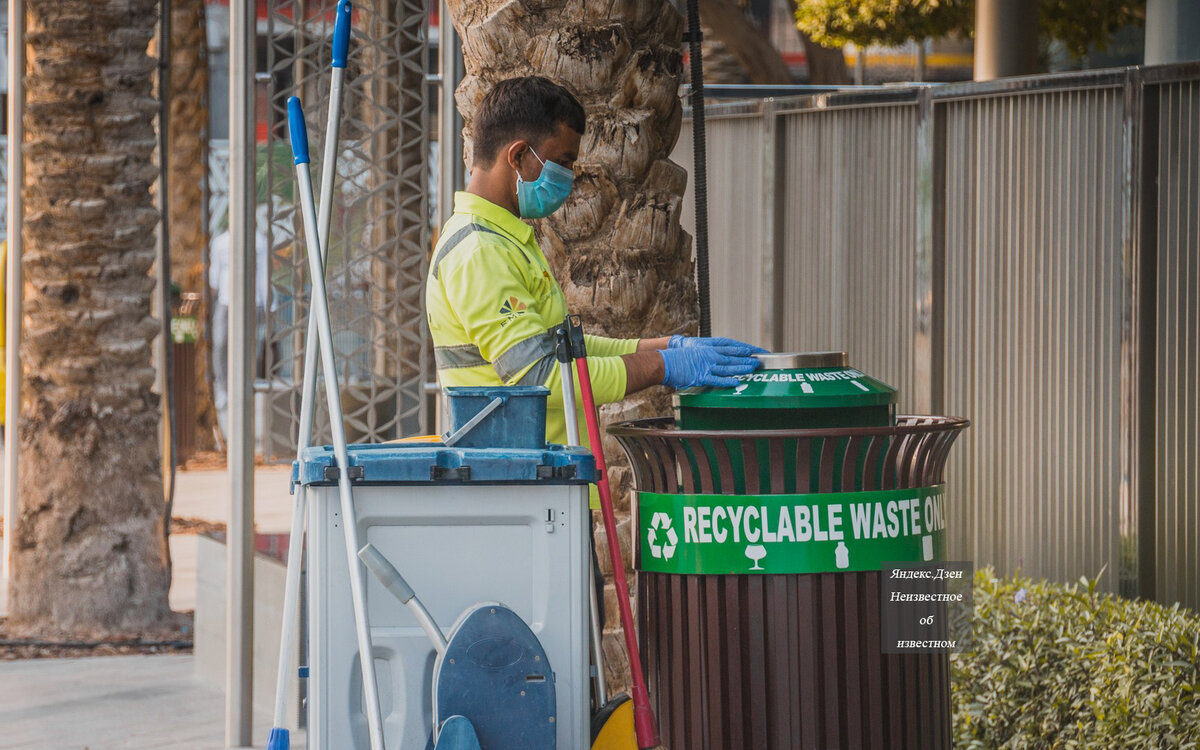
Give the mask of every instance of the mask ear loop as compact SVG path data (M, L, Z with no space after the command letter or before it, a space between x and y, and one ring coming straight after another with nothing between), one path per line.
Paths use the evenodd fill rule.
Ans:
M519 185L523 182L533 182L525 180L520 173L519 168L514 170L516 173L516 185L519 192ZM530 151L544 168L546 162L539 156L532 146L527 144ZM538 177L533 180L536 181ZM539 176L540 178L540 171Z
M524 179L517 168L516 171L516 183L515 181L516 191L519 197L520 187L521 184L531 182ZM530 151L540 163L543 169L544 169L546 163L531 145L527 144ZM540 178L542 172L539 172L539 176L534 181Z

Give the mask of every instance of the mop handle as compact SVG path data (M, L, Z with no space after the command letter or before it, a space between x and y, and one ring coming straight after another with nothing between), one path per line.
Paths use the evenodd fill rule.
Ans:
M330 93L321 181L318 221L318 237L323 268L328 255L331 224L333 187L336 174L343 86L351 32L352 4L347 0L339 0L336 11L333 38ZM315 318L310 315L306 338L299 431L297 443L297 461L303 450L311 445L316 383L316 351L318 340Z
M308 490L302 486L295 492L287 563L273 724L273 729L282 732L287 708L287 687L296 634L294 624L299 606L300 571ZM336 169L336 147L342 97L342 84L349 45L352 10L349 0L340 0L335 16L331 92L328 117L325 162L321 185L319 237L322 261L326 258L328 249L333 185ZM307 333L302 384L301 417L296 453L298 461L312 441L312 415L315 398L317 333L315 317L310 317ZM277 744L286 747L287 741L281 738ZM305 137L303 150L307 153L307 141Z
M358 547L358 530L349 475L348 451L336 371L323 266L317 231L307 143L307 132L302 107L298 97L293 96L288 99L288 117L301 204L310 272L312 297L311 314L317 318L320 352L336 463L339 470L338 486L354 616L370 743L371 750L384 750L384 739L373 652L366 610L363 569L356 555Z
M656 720L650 706L635 633L624 563L621 554L612 499L602 447L598 416L591 385L590 375L585 352L576 352L582 399L589 439L596 462L597 485L613 571L621 622L631 671L635 729L639 748L654 748L661 744Z

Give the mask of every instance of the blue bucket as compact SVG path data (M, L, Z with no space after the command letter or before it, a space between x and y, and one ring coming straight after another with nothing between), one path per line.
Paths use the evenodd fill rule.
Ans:
M445 391L451 429L446 440L457 437L454 447L475 448L524 448L540 449L545 446L547 400L550 390L542 386L448 387ZM476 415L490 407L490 412L469 429L463 430ZM491 406L496 399L500 399L500 405Z

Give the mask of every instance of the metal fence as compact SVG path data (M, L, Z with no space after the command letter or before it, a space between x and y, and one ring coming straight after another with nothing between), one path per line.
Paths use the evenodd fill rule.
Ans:
M428 200L429 171L426 13L421 0L365 1L355 3L350 57L348 62L327 279L346 428L352 441L376 442L427 431L431 422L423 389L430 367L421 297L430 235ZM263 452L268 460L291 460L298 423L308 281L287 138L284 128L287 96L297 92L304 101L315 154L322 154L329 85L330 38L336 0L270 0L267 5L265 66L258 74L269 79L267 137L259 155L260 203L266 203L271 299L266 313L263 381L265 392ZM329 435L323 399L317 399L315 440ZM314 163L314 183L324 165Z
M1010 571L1065 581L1104 572L1102 588L1200 607L1200 187L1200 65L1188 64L940 86L861 90L764 101L717 103L707 111L713 320L715 332L740 336L779 350L846 349L855 365L900 386L901 410L970 416L974 424L956 449L948 472L952 495L952 555ZM690 131L686 127L672 158L691 165Z

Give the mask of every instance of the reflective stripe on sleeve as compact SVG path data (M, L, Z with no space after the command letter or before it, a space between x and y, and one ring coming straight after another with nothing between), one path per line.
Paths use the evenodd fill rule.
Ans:
M527 367L555 351L555 343L553 329L543 333L532 336L521 341L509 348L498 357L492 365L502 382L506 383Z
M551 354L545 356L532 366L514 385L523 386L538 386L545 385L546 380L548 379L557 361L555 355Z
M482 355L479 349L474 344L463 344L451 346L434 347L435 362L437 369L467 368L491 364Z

